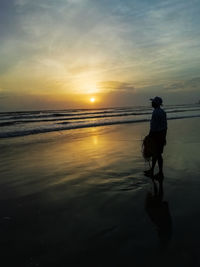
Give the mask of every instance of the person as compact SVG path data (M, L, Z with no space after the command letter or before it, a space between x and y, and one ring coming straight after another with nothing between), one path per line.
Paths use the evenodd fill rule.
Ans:
M149 136L151 140L153 149L152 158L152 165L150 169L144 172L146 176L157 179L161 179L161 181L164 177L163 172L163 160L162 155L164 147L166 144L167 124L167 118L166 113L161 107L161 106L163 102L161 97L156 96L155 98L149 100L153 101L152 102L152 106L154 109L150 123L150 129ZM159 172L158 174L154 176L154 170L156 163L157 162L158 162Z

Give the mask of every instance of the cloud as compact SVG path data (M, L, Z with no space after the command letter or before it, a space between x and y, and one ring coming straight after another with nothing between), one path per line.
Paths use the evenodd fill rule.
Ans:
M198 90L199 80L191 78L199 75L200 61L199 45L200 41L199 15L200 5L197 0L168 0L164 1L154 0L149 1L93 0L33 0L2 0L0 11L0 34L1 38L0 49L0 81L5 91L9 90L21 94L32 92L39 95L40 93L59 94L63 92L69 93L87 93L99 87L102 91L112 92L112 96L117 94L116 105L122 95L129 102L130 95L134 96L142 92L149 95L165 91L169 93Z
M120 92L125 92L134 93L135 89L135 86L134 88L133 84L125 82L115 81L106 81L102 82L99 82L98 87L102 89L104 90L102 91L107 91L107 92L111 91Z
M200 77L197 77L187 80L178 81L174 83L171 83L165 86L164 85L164 89L168 91L169 92L186 91L200 91Z
M0 88L0 100L3 101L10 97L11 95L12 97L12 93L10 92L4 92L6 91L2 89L4 88Z

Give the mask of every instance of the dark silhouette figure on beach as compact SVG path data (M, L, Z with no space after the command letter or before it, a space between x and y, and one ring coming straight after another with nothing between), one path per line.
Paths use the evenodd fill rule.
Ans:
M161 179L162 180L164 178L163 173L163 160L162 155L164 147L166 144L167 124L167 120L165 111L160 107L162 104L162 98L156 96L155 98L151 99L152 103L152 107L154 108L152 115L150 126L150 131L148 137L150 141L152 149L152 156L151 154L152 160L152 165L150 169L144 172L146 176L157 179L157 180ZM158 162L159 172L158 174L154 175L154 170L156 163L157 162Z
M145 205L145 209L149 217L154 224L155 224L158 235L160 241L161 249L162 249L166 248L171 238L172 234L172 222L168 203L167 201L163 201L163 194L164 196L163 189L163 182L161 179L159 182L159 189L154 179L153 182L153 194L152 192L148 192L146 198Z

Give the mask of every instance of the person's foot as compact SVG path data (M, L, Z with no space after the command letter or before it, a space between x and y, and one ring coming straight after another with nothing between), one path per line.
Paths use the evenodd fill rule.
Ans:
M148 177L153 178L153 172L151 168L150 170L148 170L144 171L144 175Z
M154 174L154 179L158 181L163 181L164 177L163 173L161 172L157 173L155 176Z

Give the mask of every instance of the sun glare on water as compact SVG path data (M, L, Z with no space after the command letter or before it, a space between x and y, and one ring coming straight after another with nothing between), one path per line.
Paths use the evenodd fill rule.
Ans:
M90 102L93 103L95 102L95 98L91 97L93 98L90 98Z

